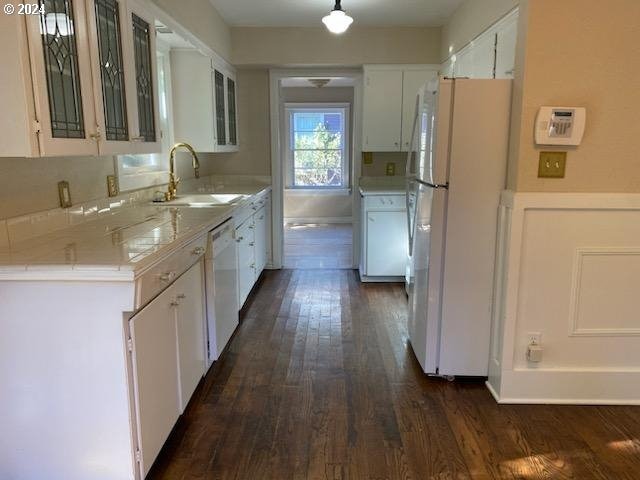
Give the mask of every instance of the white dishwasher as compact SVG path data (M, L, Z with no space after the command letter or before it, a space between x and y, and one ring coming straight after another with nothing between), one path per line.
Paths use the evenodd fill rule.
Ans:
M207 317L208 337L208 364L210 365L219 357L239 323L238 307L237 250L234 234L235 228L234 221L230 219L212 231L209 237L209 245L205 256L206 274Z

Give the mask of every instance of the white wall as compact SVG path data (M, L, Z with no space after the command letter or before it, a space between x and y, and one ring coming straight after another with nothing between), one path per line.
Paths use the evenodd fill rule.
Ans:
M417 63L422 64L439 63L440 39L440 28L402 27L360 27L354 26L342 35L333 35L323 27L314 28L306 27L273 28L253 27L235 27L231 29L233 51L232 56L233 63L239 65L271 65L280 66L307 65L358 66L363 64L384 63L398 64Z

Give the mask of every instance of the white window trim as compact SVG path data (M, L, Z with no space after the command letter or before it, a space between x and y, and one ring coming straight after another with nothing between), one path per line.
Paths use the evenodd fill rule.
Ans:
M119 190L123 192L167 184L169 180L168 148L166 153L163 148L163 152L156 154L146 154L159 156L161 160L159 167L150 167L150 165L143 165L133 168L128 168L126 175L123 171L123 159L128 155L118 155L114 157L114 161L115 173L118 179ZM164 74L165 90L166 94L167 124L163 129L161 124L162 146L173 145L173 117L171 87L170 46L157 38L156 45L156 53L158 56L158 67L162 61L162 67Z
M351 155L350 146L351 128L350 103L346 102L324 102L320 103L285 103L284 108L284 119L285 123L284 134L285 136L283 144L285 147L285 189L288 194L300 195L311 194L348 195L351 193L350 182L350 175ZM293 151L291 147L291 111L304 111L333 110L339 110L344 113L343 132L343 164L342 168L343 178L343 185L339 187L317 186L305 186L299 187L293 186L293 172L294 168L293 159Z

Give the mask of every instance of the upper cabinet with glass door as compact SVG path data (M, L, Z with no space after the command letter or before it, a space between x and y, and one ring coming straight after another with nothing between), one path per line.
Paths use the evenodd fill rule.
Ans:
M229 152L238 150L237 84L233 68L221 59L214 59L195 49L176 48L171 50L171 61L174 133L176 141L184 141L190 144L199 152Z
M213 70L214 100L215 107L216 139L217 151L236 151L238 148L237 131L237 116L236 85L235 76L228 70L224 70L213 63Z
M30 15L3 16L0 20L0 38L7 45L18 45L15 49L1 48L0 59L6 67L0 75L4 87L0 95L3 105L7 106L0 124L0 156L48 156L159 152L161 147L157 113L157 87L155 83L155 38L152 21L134 0L39 0Z

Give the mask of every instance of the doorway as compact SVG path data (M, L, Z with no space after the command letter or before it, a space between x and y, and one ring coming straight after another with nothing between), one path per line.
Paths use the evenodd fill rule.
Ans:
M295 70L271 70L272 181L273 185L273 267L278 268L325 268L352 269L357 265L359 248L359 199L357 195L360 166L360 130L361 72L354 70Z

